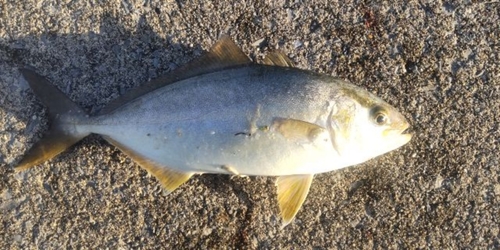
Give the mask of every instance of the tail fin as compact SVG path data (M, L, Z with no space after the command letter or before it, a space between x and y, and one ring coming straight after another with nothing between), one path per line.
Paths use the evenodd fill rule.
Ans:
M48 109L50 128L46 135L31 148L20 162L15 168L16 171L22 171L30 168L54 157L89 134L90 133L78 133L73 125L81 121L87 119L86 113L46 79L33 71L28 69L21 69L20 71L36 95Z

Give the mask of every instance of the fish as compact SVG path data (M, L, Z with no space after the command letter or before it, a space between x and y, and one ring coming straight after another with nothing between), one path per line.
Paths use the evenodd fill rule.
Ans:
M228 35L221 37L203 56L159 78L152 80L112 101L100 111L90 115L44 77L27 67L19 70L36 96L48 108L49 130L25 154L14 169L18 171L26 170L50 160L90 134L97 134L116 147L158 180L166 192L170 193L197 174L224 174L242 176L262 176L277 177L276 184L277 200L282 227L286 226L295 218L309 191L314 175L356 165L403 146L411 140L410 125L403 115L383 100L364 89L341 79L295 67L293 61L280 51L269 52L261 64L252 62Z

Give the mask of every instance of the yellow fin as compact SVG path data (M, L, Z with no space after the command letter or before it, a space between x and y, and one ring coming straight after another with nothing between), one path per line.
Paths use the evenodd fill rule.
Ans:
M229 174L234 175L240 175L238 171L233 166L229 165L225 165L221 166L221 168L229 173Z
M107 136L103 136L106 140L118 148L127 155L132 158L132 160L145 169L152 175L156 177L168 193L172 192L178 187L184 183L189 180L193 173L188 173L175 170L169 168L151 161L140 155L123 145Z
M294 218L298 211L301 207L308 193L313 179L313 175L292 175L290 176L284 176L278 177L276 184L277 188L278 204L279 204L280 212L283 222L282 228L289 224Z
M152 163L151 161L146 163L138 163L141 167L145 168L148 172L157 178L167 192L170 193L174 191L178 187L190 179L190 177L194 174L182 172L167 168L167 167Z
M130 91L109 103L99 114L103 114L110 113L125 104L141 96L154 90L185 79L196 76L213 72L227 68L243 65L251 64L251 61L237 45L233 42L229 36L224 35L214 44L208 52L199 58L192 61L186 65L176 69L173 71L165 75L152 80L144 85Z
M266 55L263 61L264 64L269 65L273 65L285 67L293 67L295 66L293 61L286 55L281 51L277 50L279 51L273 51Z
M233 42L229 36L224 35L213 45L207 54L189 64L189 68L193 70L202 68L204 72L208 72L222 69L232 66L243 65L252 63L251 61L237 45Z
M313 142L328 135L328 131L322 127L311 123L299 120L291 119L283 119L279 118L274 120L272 127L275 131L277 131L285 137L285 138L293 140L305 140L311 142Z
M39 141L32 146L32 147L25 155L15 168L15 171L23 171L40 164L56 156L61 153L69 147L77 142L83 138L83 136L78 137L66 134L63 131L57 130L59 128L54 127Z
M69 119L74 123L85 122L87 118L83 109L69 99L65 94L52 84L44 77L29 69L20 69L20 71L39 100L48 108L50 128L48 132L36 143L32 146L15 168L16 171L22 171L44 162L58 155L69 147L85 137L89 133L77 133L67 129L67 125Z

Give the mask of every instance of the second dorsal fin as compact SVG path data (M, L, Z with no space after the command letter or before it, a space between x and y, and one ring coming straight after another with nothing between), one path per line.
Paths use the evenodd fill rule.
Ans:
M185 66L180 68L181 70L188 71L198 72L198 74L203 73L201 74L219 70L230 67L247 64L251 63L251 61L237 45L233 42L229 36L224 35L212 46L208 53L204 54L202 57L191 62Z
M272 65L286 67L294 67L294 64L292 60L286 55L281 51L277 50L272 52L271 52L266 55L263 61L264 64L268 65Z
M157 89L181 80L200 75L240 65L250 64L252 62L237 45L233 42L229 36L224 35L212 46L208 53L199 58L194 60L186 65L179 68L161 77L154 79L147 83L126 93L120 97L110 102L107 106L103 108L99 114L103 114L110 113L125 104L145 94Z

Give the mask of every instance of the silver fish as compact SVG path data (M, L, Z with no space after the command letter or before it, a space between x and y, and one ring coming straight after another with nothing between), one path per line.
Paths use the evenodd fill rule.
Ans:
M255 64L225 35L203 57L163 77L152 81L112 102L98 114L90 116L41 76L28 69L21 69L22 74L40 100L48 107L51 126L47 134L29 150L15 169L22 170L32 167L52 158L91 133L98 134L117 147L159 180L169 193L188 180L192 175L206 173L259 176L279 176L276 182L280 212L284 226L292 221L307 196L314 174L330 171L361 163L406 144L412 136L407 130L409 124L397 110L367 91L336 78L294 68L290 59L280 52L270 53L264 60L265 64Z

